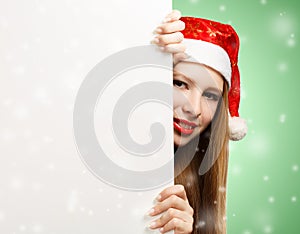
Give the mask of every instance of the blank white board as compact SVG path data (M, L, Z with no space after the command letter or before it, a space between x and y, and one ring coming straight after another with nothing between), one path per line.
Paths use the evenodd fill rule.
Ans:
M173 167L172 90L172 78L171 56L163 53L149 43L153 37L152 31L171 10L171 1L120 0L104 1L89 0L85 1L74 0L52 1L48 0L24 1L11 0L0 2L0 117L0 233L94 234L105 233L126 233L130 234L151 233L146 227L151 218L143 216L151 208L153 199L165 187L172 185ZM158 91L149 96L149 90ZM103 154L92 150L100 148ZM111 163L104 164L104 158ZM100 173L110 171L106 176ZM109 62L103 67L103 61ZM149 175L147 181L143 181Z

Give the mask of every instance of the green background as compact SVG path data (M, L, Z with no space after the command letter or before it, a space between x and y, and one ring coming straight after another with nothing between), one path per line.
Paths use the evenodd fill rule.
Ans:
M230 142L230 159L228 185L227 216L227 229L229 234L248 234L265 233L288 234L300 234L300 143L298 133L300 129L299 118L300 82L300 61L298 39L298 30L300 22L300 1L275 1L263 0L247 1L227 0L219 1L197 0L173 0L173 8L181 11L183 16L193 16L206 18L231 24L236 30L240 37L241 45L239 59L239 65L241 73L242 95L240 110L240 115L248 121L248 134L241 142Z

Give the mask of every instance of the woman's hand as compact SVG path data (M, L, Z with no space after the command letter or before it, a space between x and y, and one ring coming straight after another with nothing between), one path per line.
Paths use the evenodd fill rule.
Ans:
M158 201L154 207L149 211L148 215L153 216L157 215L165 211L166 211L161 217L157 219L150 223L149 228L154 229L160 228L159 231L163 233L174 230L174 234L188 234L192 233L193 229L193 221L194 223L193 216L194 212L192 207L189 204L183 184L182 186L178 184L165 189L160 193L156 199Z
M183 21L179 20L181 17L181 13L177 10L173 10L171 13L166 16L162 24L158 26L155 30L156 35L152 41L153 44L156 44L165 52L173 53L174 57L175 62L176 61L180 59L185 58L185 54L184 53L186 48L184 44L182 42L184 38L183 34L179 31L181 31L185 28L185 24Z

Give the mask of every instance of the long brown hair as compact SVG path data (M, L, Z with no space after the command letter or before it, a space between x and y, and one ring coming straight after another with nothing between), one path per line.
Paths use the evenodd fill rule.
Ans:
M228 90L227 83L224 81L223 90L223 96L220 100L215 114L210 124L199 138L195 138L186 145L176 149L174 161L175 165L175 184L180 184L184 185L187 195L190 204L194 210L194 225L192 234L222 234L226 233L226 189L228 162L228 144L229 140L228 117ZM206 173L199 173L199 169L203 164L212 165ZM193 157L188 166L184 167L191 156L191 153Z

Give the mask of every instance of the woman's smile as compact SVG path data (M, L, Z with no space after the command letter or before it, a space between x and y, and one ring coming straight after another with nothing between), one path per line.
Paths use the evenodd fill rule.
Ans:
M174 117L173 120L174 129L180 133L184 135L191 135L194 131L194 130L198 125L194 123L183 119L179 119Z

